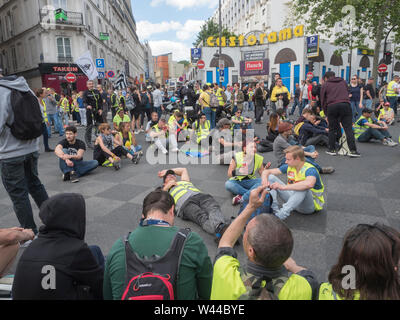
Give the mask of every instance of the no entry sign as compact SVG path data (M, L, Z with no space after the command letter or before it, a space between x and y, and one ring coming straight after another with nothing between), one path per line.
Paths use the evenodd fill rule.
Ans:
M314 76L313 72L308 72L307 74L307 78L313 78Z
M73 83L76 82L76 75L72 73L68 73L65 78L66 78L66 79L69 83Z
M197 64L197 66L200 70L205 68L205 62L203 60L199 60Z
M383 73L387 72L388 68L389 67L385 64L380 64L378 67L378 71L379 73Z

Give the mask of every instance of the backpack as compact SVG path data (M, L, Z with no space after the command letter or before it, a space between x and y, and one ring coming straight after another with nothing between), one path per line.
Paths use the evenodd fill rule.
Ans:
M240 297L239 300L279 300L279 294L282 289L286 283L288 281L289 277L282 275L281 277L275 278L264 277L262 278L256 278L253 276L249 277L243 281L246 287L247 292ZM262 287L262 282L266 282L265 287Z
M180 229L177 233L170 247L164 256L160 257L156 256L140 258L132 249L128 240L130 233L125 237L125 244L126 266L125 289L121 300L172 300L176 299L176 288L179 273L179 269L185 242L190 232L190 229Z
M294 128L294 131L295 135L299 136L301 127L304 125L304 122L302 122L298 123Z
M126 109L129 111L133 110L136 106L132 96L129 96L126 100Z
M346 156L350 154L350 150L348 146L347 139L347 137L345 133L343 131L342 136L339 141L340 149L339 147L338 155L341 155Z
M11 100L12 110L14 114L14 122L10 125L6 123L6 124L11 130L11 134L16 138L20 140L32 140L37 138L41 136L43 132L42 126L43 120L40 105L38 100L35 96L31 91L23 92L5 87L6 88L11 90Z
M220 104L219 103L218 97L213 93L211 93L209 94L210 98L210 107L213 108L218 108Z

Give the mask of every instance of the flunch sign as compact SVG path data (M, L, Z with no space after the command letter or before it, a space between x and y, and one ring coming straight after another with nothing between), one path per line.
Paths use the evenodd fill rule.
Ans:
M263 70L264 66L263 61L248 61L250 62L245 62L245 69L246 71Z
M279 41L283 41L292 39L294 37L304 37L304 25L300 25L293 28L287 28L282 30L278 32L272 32L268 34L262 32L258 37L255 35L251 35L246 38L243 34L238 37L234 36L228 38L226 37L221 37L221 47L233 47L237 46L237 42L239 42L239 46L245 46L245 42L249 46L253 46L257 44L261 45L268 43L275 43ZM220 45L220 39L217 37L209 37L207 40L207 46L212 47Z

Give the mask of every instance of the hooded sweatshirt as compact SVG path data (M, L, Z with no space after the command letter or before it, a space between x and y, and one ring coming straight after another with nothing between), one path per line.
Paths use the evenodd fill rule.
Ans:
M321 104L325 114L328 114L327 110L330 105L341 103L350 103L348 88L346 81L343 78L337 77L332 78L325 82L321 89Z
M39 151L39 138L32 140L24 141L18 139L12 135L11 130L6 124L11 126L14 121L14 114L12 110L11 99L11 89L14 89L23 92L31 91L26 81L23 77L9 76L11 77L6 77L0 78L0 160L8 159L22 156Z
M79 194L60 194L49 199L42 204L39 215L44 225L40 227L38 236L24 252L20 259L16 270L12 293L15 300L69 300L92 299L102 299L103 269L98 264L90 249L84 241L85 231L85 199ZM51 272L42 270L46 266L53 266L55 270L55 289L43 289L42 283L51 283L47 278Z

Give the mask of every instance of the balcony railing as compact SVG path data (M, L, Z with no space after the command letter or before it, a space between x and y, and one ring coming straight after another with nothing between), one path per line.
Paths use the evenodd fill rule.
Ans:
M43 9L41 9L40 14L40 19L42 23L61 25L65 25L82 26L83 24L83 14L77 12L65 11L67 19L56 19L55 16L55 11L51 10Z
M73 57L69 56L58 56L58 63L70 63L74 62Z

